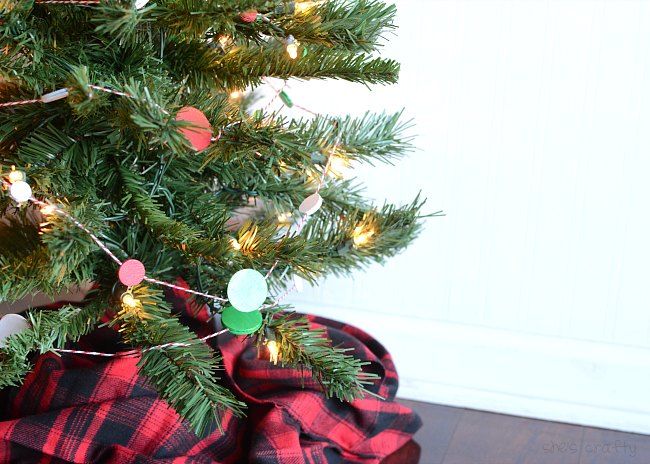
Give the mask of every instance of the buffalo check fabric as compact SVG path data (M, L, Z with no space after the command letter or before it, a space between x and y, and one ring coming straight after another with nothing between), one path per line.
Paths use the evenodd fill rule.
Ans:
M273 365L258 356L257 350L246 338L224 334L209 342L223 354L225 369L219 376L248 406L246 418L238 418L227 412L221 413L222 431L215 428L208 436L198 437L181 421L177 413L161 400L137 370L138 357L99 358L93 356L49 353L34 358L35 367L20 388L6 388L0 392L0 463L108 463L113 464L250 463L271 464L378 463L407 443L421 424L419 418L409 409L393 401L398 385L398 377L390 356L381 344L357 328L322 318L309 316L313 326L325 327L334 344L354 348L355 355L371 363L365 368L381 376L370 390L387 399L368 398L349 403L325 398L316 384L299 370ZM208 320L207 307L194 308L183 292L175 291L167 296L184 322L201 336L210 334L215 328ZM114 330L105 327L96 330L74 345L75 349L113 352L125 349Z

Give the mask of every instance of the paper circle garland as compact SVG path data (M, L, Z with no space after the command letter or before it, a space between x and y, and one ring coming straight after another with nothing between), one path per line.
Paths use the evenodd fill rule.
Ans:
M180 131L196 151L200 151L206 148L210 145L212 137L212 129L210 123L205 115L199 110L193 107L182 107L176 115L176 121L185 121L191 123L193 126L180 129Z
M234 274L230 280L227 289L227 294L231 305L241 312L249 312L257 310L262 306L268 295L268 286L266 280L262 274L253 269L242 269Z
M9 193L12 199L19 203L28 201L32 196L32 190L28 183L21 181L17 181L12 183L9 189Z
M139 261L135 259L129 259L123 263L120 267L118 271L118 278L122 284L128 287L132 286L137 285L142 282L145 276L145 268L143 264Z
M263 320L261 313L259 310L244 312L236 310L233 306L227 306L223 311L221 317L222 325L235 335L247 335L253 333L261 327Z
M314 193L306 198L299 206L299 211L303 214L307 215L311 215L318 211L322 204L323 200L319 193Z
M12 335L17 334L29 328L30 326L29 322L23 317L17 314L8 314L0 318L0 348L5 346L4 340L8 337Z
M292 100L288 94L283 90L282 90L279 95L279 96L282 101L288 108L293 108L294 104Z
M247 10L249 11L242 12L239 16L242 21L246 23L251 23L256 21L258 13L256 10Z

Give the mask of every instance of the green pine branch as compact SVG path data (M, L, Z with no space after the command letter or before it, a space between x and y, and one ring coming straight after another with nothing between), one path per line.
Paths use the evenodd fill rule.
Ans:
M203 38L207 32L212 31L222 34L237 35L237 26L242 23L238 16L242 12L254 9L265 12L285 3L281 0L272 1L256 0L231 0L227 2L216 0L186 0L182 1L165 0L157 2L157 6L144 13L146 17L150 18L160 27L188 37Z
M292 120L273 114L247 115L244 106L229 98L230 90L260 85L265 77L312 79L332 78L367 84L395 82L400 65L373 54L393 28L395 8L377 0L330 0L300 14L285 0L158 0L137 11L127 0L107 0L91 7L0 0L0 102L37 98L54 90L68 88L68 98L51 103L0 107L0 174L4 177L12 165L25 172L36 197L54 201L93 231L121 260L132 256L144 262L149 275L170 281L181 275L195 288L223 296L232 273L246 267L264 272L276 265L268 280L274 292L285 290L290 277L297 274L311 281L328 274L342 274L395 255L417 236L424 218L420 198L408 205L375 207L363 198L363 189L354 179L342 180L328 176L320 191L325 204L309 221L300 237L278 220L278 214L296 221L298 204L315 191L329 154L357 163L393 162L411 149L408 127L399 114L367 114L359 118L318 116L310 120ZM32 206L16 207L5 188L0 191L0 300L13 300L35 291L54 294L71 285L91 280L101 290L88 301L88 314L68 308L59 313L34 312L31 330L9 340L8 349L0 349L0 369L13 384L29 369L28 353L50 349L89 331L110 298L117 265L80 229L64 217L41 218ZM239 411L242 405L215 379L219 358L171 315L159 292L137 288L143 311L121 312L113 321L136 348L171 342L191 344L143 352L141 370L166 400L200 432L210 427L221 407ZM266 324L281 344L287 365L307 367L330 396L351 400L362 395L370 379L346 350L331 346L321 332L311 330L304 319L275 317ZM189 125L174 119L183 106L194 106L205 114L219 139L202 152L195 152L179 131ZM300 41L298 58L292 61L285 49L289 33ZM253 8L259 13L256 22L244 23L239 13ZM241 228L233 227L241 215L250 218ZM104 92L94 86L112 89L115 93ZM229 34L226 46L218 39Z
M315 382L320 386L327 397L350 402L363 397L374 394L367 388L380 378L374 373L364 372L363 367L371 363L361 361L350 354L351 348L333 347L324 328L314 328L305 316L300 316L293 313L268 313L264 326L256 334L256 342L259 346L266 341L268 332L272 333L272 338L277 344L280 355L279 360L280 365L308 371Z
M282 44L255 45L236 47L224 55L219 50L211 48L201 41L174 41L166 44L164 60L177 80L186 80L190 86L209 87L222 91L260 85L264 77L311 79L319 79L332 78L367 84L383 83L396 83L400 65L394 60L371 57L366 54L315 46L310 47L307 54L293 61L289 58Z
M215 263L223 263L230 246L228 242L222 239L203 237L200 231L194 229L183 222L177 221L169 217L151 197L145 189L146 183L143 178L120 164L120 174L127 193L128 203L132 204L142 225L148 228L161 240L188 255L195 258L199 257Z
M0 218L0 278L2 282L0 286L0 300L17 300L31 292L40 291L49 295L53 295L72 285L92 281L95 276L96 261L106 256L95 253L99 250L88 236L67 220L59 216L42 217L38 211L26 206L12 214L6 214ZM95 227L99 234L102 218L91 205L76 205L72 210L73 214Z
M106 306L105 300L108 295L99 293L95 294L91 292L87 297L87 302L84 307L65 306L57 310L47 311L42 310L28 312L26 317L31 327L17 334L8 337L3 341L4 345L0 351L0 388L20 385L24 377L31 369L30 354L35 352L43 354L53 349L63 348L67 342L76 341L82 336L90 332L96 325L104 313Z
M205 150L205 164L217 159L222 165L232 161L261 159L262 163L271 161L276 165L283 163L289 167L315 163L313 156L315 152L323 152L316 161L322 163L329 151L336 147L336 152L351 161L371 162L375 160L387 162L402 156L412 150L411 137L407 133L410 127L410 122L403 122L401 113L387 114L369 112L360 117L342 117L318 116L309 120L289 120L283 116L275 115L271 118L260 114L232 125L225 129L220 143Z
M276 20L268 22L260 21L256 30L270 36L278 35L278 29L283 32L284 36L292 35L302 43L316 44L328 47L338 47L354 51L370 52L376 49L380 40L385 32L394 29L394 20L396 9L394 5L388 5L383 2L374 0L346 0L342 1L328 1L309 9L302 13L280 15Z
M292 35L302 42L332 47L341 47L349 50L370 52L374 49L385 30L394 28L395 7L375 0L362 0L330 1L302 12L296 12L292 2L248 0L231 1L226 3L215 0L199 0L167 1L163 0L140 10L117 4L103 4L95 8L91 21L97 25L95 31L112 37L116 40L125 41L133 36L158 30L176 34L185 39L201 39L219 34L231 36L236 43L261 43L273 38L282 39ZM239 18L240 13L255 9L259 14L259 19L253 23L245 23Z
M303 231L309 243L317 243L320 248L318 257L327 273L338 275L347 275L353 270L362 269L373 263L382 263L405 249L420 233L425 218L441 216L442 212L436 212L426 216L420 212L425 202L418 196L410 203L400 207L390 204L385 204L381 208L351 209L335 217L330 214L315 215L308 223ZM366 242L356 245L354 239L356 227L362 226L364 232L373 232Z
M221 357L211 350L207 344L199 339L172 314L160 291L141 286L133 288L133 296L139 300L141 307L134 311L123 309L111 323L119 325L119 330L126 341L134 346L143 348L170 343L180 343L188 346L174 346L144 351L138 365L142 374L146 376L159 393L189 424L196 433L201 436L215 424L220 427L220 412L228 409L238 416L243 415L245 404L241 402L225 387L217 382L218 378L216 374L220 367Z

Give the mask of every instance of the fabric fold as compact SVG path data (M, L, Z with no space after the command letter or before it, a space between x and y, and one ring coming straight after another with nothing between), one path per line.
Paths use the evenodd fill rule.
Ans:
M156 464L251 463L258 464L355 463L376 464L405 445L421 425L419 418L409 409L394 401L398 385L397 372L389 354L381 344L360 329L319 317L309 316L312 325L325 328L335 345L353 348L356 356L371 363L368 368L382 377L370 389L385 400L369 397L349 403L325 398L316 383L298 370L274 365L258 357L256 348L244 337L225 334L211 340L211 345L223 354L225 370L218 375L248 406L246 418L237 418L227 411L221 413L222 430L215 429L208 435L200 439L180 419L177 413L158 397L155 391L137 371L137 357L103 358L80 355L47 353L34 359L35 366L21 387L0 390L0 463L59 463ZM195 307L182 291L175 291L166 295L183 321L202 337L215 330L208 316L207 307ZM119 339L113 330L102 328L81 339L73 348L85 350L119 350Z

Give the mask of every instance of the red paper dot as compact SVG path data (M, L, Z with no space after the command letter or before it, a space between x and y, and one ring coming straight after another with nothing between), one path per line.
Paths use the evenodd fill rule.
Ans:
M250 10L240 13L240 16L239 14L241 20L246 23L251 23L255 21L256 21L258 13L256 10Z
M205 149L210 145L212 136L212 128L206 116L199 110L193 107L183 107L178 112L175 119L178 121L185 121L191 123L192 127L180 129L181 132L189 142L194 149L198 151Z
M129 259L122 264L119 269L118 273L118 277L121 283L126 286L132 286L137 285L142 282L145 276L145 268L143 264L139 261L135 259Z

